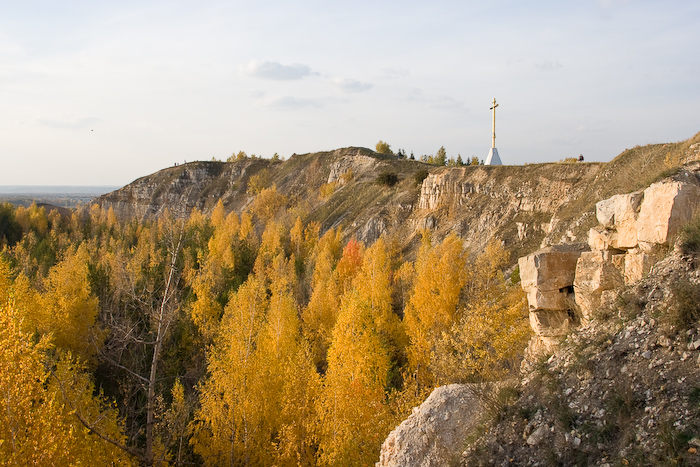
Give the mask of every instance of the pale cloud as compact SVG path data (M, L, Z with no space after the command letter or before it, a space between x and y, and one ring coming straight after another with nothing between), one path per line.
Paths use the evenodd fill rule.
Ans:
M342 78L336 78L332 81L335 87L344 92L351 93L366 91L370 90L374 86L370 83L364 83L354 79Z
M390 80L407 78L409 75L409 70L401 68L385 68L380 70L379 79L386 79Z
M412 101L418 101L423 99L424 98L424 94L422 90L418 88L411 88L406 92L405 97L404 95L405 100Z
M428 99L426 103L427 107L435 109L454 109L463 107L463 102L448 96L440 95L442 96L435 96Z
M258 78L273 80L299 80L312 74L310 67L302 64L290 64L286 65L281 63L264 60L254 60L240 67L240 71L246 75Z
M293 110L311 108L317 108L322 106L321 102L317 99L300 98L289 96L272 96L259 100L258 103L264 107L282 110Z
M464 107L464 103L457 99L444 95L426 95L420 88L411 88L405 95L405 100L412 102L418 102L423 103L426 107L434 109L455 109Z
M615 4L623 4L627 3L627 0L598 0L599 5L606 9L610 7Z
M546 71L552 71L554 70L563 68L563 66L558 59L553 61L549 60L545 60L545 61L538 63L535 64L536 67L541 70Z
M60 120L45 118L38 118L37 122L44 126L56 129L78 130L87 129L101 121L98 117L83 117L81 118L65 118Z

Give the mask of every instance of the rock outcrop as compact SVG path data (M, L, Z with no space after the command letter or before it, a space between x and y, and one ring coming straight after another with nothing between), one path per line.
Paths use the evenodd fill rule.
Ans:
M700 183L692 173L686 172L679 175L680 180L668 180L652 184L643 191L617 195L596 204L596 218L600 224L589 231L587 251L579 244L560 245L543 249L519 259L522 288L527 293L531 325L535 334L528 351L530 356L551 352L558 341L580 323L588 323L599 307L617 294L622 286L634 284L643 278L668 249L669 243L678 236L683 225L690 221L700 204Z
M581 244L563 244L544 248L533 254L519 259L520 276L523 290L527 293L530 323L535 335L531 344L530 353L541 353L552 349L558 340L572 330L576 324L576 317L572 311L574 299L573 287L577 262L586 247Z
M535 332L527 353L530 357L552 354L545 364L523 365L523 378L513 392L522 392L515 405L509 402L493 426L472 445L458 443L444 453L442 465L636 465L632 453L640 439L647 454L660 445L651 438L667 434L671 423L680 430L698 416L689 413L689 404L678 399L691 393L697 401L698 375L685 376L700 363L700 356L685 348L700 351L700 324L670 340L654 316L670 305L668 288L675 281L655 263L667 254L671 242L696 205L700 163L693 162L667 180L644 191L620 194L644 186L633 181L655 176L648 167L661 167L671 153L668 144L650 148L634 147L605 167L547 166L553 170L542 177L541 167L486 167L454 169L429 175L423 183L414 219L418 226L436 231L445 228L445 210L454 222L449 228L470 239L492 230L514 251L524 247L523 253L541 249L518 260L521 283L528 295L531 326ZM435 436L441 436L440 415L453 411L450 399L434 400L434 419L419 416L422 406L386 439L378 466L436 465L427 447ZM628 290L631 283L639 294L617 301L632 307L648 305L649 313L620 329L622 315L600 327L601 313L621 290ZM700 158L700 143L682 143L679 164ZM481 403L470 396L465 401L467 414ZM700 435L689 442L696 454L700 449ZM635 411L635 426L627 427L631 411ZM692 391L685 386L686 377L695 385ZM667 283L661 287L654 285L661 278ZM692 279L697 283L700 274L696 270ZM560 376L550 373L564 367ZM455 219L467 227L460 230ZM668 420L659 418L669 411ZM533 377L543 380L534 385ZM461 464L454 462L461 455Z
M252 177L273 186L305 215L305 222L320 222L322 231L340 226L346 238L354 237L369 244L386 232L405 241L404 249L418 248L419 231L429 229L437 241L451 233L457 233L473 251L478 251L495 238L515 252L530 251L542 244L559 243L558 214L592 187L604 164L598 163L574 164L535 164L521 167L495 166L436 167L416 161L381 155L364 148L345 148L333 151L293 156L285 161L254 159L231 162L193 162L172 167L139 179L121 189L94 200L105 209L112 208L118 217L156 217L166 209L176 213L184 213L196 208L207 214L221 199L226 210L241 213L249 206L257 193L248 187ZM399 182L391 186L378 184L377 179L382 172L395 174ZM567 238L580 237L586 229L574 229ZM422 180L419 175L426 172L427 176Z
M700 465L700 412L698 408L698 389L700 385L700 323L695 319L682 325L672 315L683 299L677 296L691 290L696 298L700 292L700 271L696 270L697 259L674 251L655 265L651 272L635 285L624 289L623 300L605 304L597 318L575 330L557 347L552 355L535 369L524 374L518 389L518 395L485 434L462 449L463 459L458 465L465 467L488 465L528 466L563 465L619 466Z
M467 435L479 422L483 407L473 385L452 384L436 388L420 406L413 409L412 415L391 432L382 445L380 461L376 463L376 467L440 467L454 463Z

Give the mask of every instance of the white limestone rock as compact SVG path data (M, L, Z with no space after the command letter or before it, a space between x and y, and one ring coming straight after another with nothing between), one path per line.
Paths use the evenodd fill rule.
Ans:
M572 290L577 260L581 254L587 247L582 244L563 244L545 248L525 257L519 258L520 275L522 288L528 295L529 310L548 309L567 309L567 296Z
M624 271L624 279L627 286L635 283L642 279L645 275L649 273L651 269L664 255L664 251L662 245L643 243L637 248L629 250L625 256Z
M644 191L644 197L637 220L637 237L640 242L667 244L675 238L684 224L691 220L694 212L698 207L700 199L700 187L693 184L675 181L654 183Z
M610 198L596 203L596 215L597 219L602 226L607 229L612 229L617 232L617 236L615 248L633 248L636 244L636 222L643 196L642 192L635 192L633 193L615 195Z
M575 326L574 320L568 310L535 310L529 312L529 319L531 327L537 336L544 338L558 338L564 336L573 330Z
M608 251L593 251L582 253L577 263L574 285L575 300L585 320L589 319L599 306L604 292L624 285L624 256L612 254Z
M451 384L434 389L431 394L419 407L414 409L412 414L390 433L382 445L379 462L375 463L375 467L439 467L453 464L459 457L464 446L464 441L470 431L479 423L483 408L473 385Z

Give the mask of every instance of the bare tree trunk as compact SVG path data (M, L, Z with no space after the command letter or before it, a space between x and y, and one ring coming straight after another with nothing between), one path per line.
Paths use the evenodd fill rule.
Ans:
M185 225L183 220L177 240L172 237L168 239L171 243L169 247L171 259L162 300L156 317L157 325L157 330L148 382L146 414L147 418L146 429L146 449L145 456L147 465L153 465L154 457L153 449L155 437L155 410L157 370L163 344L169 327L175 315L175 308L169 305L174 294L177 283L177 259L182 247Z

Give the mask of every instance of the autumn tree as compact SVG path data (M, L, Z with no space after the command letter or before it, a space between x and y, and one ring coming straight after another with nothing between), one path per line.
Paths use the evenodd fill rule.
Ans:
M183 253L188 237L185 219L174 217L167 210L156 223L138 225L133 237L112 239L99 250L99 265L108 277L109 299L102 303L101 319L108 325L110 332L99 356L104 366L103 373L110 383L119 387L115 393L120 394L120 407L125 416L131 440L128 446L143 464L152 465L168 458L170 446L163 445L156 428L165 408L160 402L160 396L168 386L164 384L164 371L179 374L181 368L189 363L187 359L190 355L182 349L176 361L165 362L171 348L181 348L189 333L184 332L172 333L181 324L181 278L184 265ZM172 347L167 346L165 342L172 342ZM170 340L181 339L179 343Z
M331 334L336 322L341 296L353 288L353 280L361 269L364 250L364 246L355 240L350 240L342 250L342 256L338 258L340 247L340 231L331 230L322 237L319 243L319 252L316 257L312 283L313 290L310 301L302 314L304 334L310 343L312 354L316 365L320 372L325 372L327 362L326 357L331 338Z
M51 333L55 345L70 352L83 361L94 361L94 354L104 338L104 332L97 326L98 308L97 298L90 291L88 271L89 254L85 243L74 252L68 251L65 258L50 269L44 285L45 291L40 298L39 316L35 316L35 328L43 334Z
M474 273L469 276L464 292L465 297L459 319L454 322L450 328L441 335L436 344L431 360L431 366L440 385L455 382L491 381L504 377L509 372L517 371L523 351L531 335L527 312L526 297L520 286L507 283L501 270L507 263L508 255L499 243L494 241L489 244L470 266Z
M376 144L375 151L380 154L385 154L390 155L394 153L391 150L391 146L387 143L381 140Z
M258 172L250 177L248 181L247 188L247 192L251 194L256 194L261 193L262 189L266 188L269 182L269 172L267 169L263 169Z
M333 331L331 345L328 352L328 369L324 379L322 392L318 404L319 417L321 428L319 443L320 454L319 465L350 466L371 465L377 459L381 443L389 432L389 410L385 403L385 392L390 364L389 352L378 330L372 311L371 302L355 291L350 291L343 298L337 321Z
M413 290L405 311L404 321L409 339L408 356L411 371L415 373L418 384L424 387L431 387L436 382L431 366L431 356L442 333L450 329L458 316L458 306L462 290L467 280L468 271L465 269L467 254L460 239L454 234L449 235L441 244L433 246L425 232L415 265L415 276Z
M288 201L287 197L278 192L275 184L270 187L262 189L249 206L248 211L260 219L263 225L274 218L282 209L286 207Z
M227 162L240 161L242 161L248 159L248 155L243 151L239 151L238 153L233 153L227 158Z
M200 409L196 412L193 438L194 450L210 465L234 465L239 462L247 464L262 465L272 460L272 449L264 431L261 402L256 381L256 353L268 308L268 301L263 283L252 275L237 291L225 309L220 332L208 360L209 379L202 385L200 392Z
M368 306L373 320L375 329L385 343L387 351L389 351L392 365L399 364L398 360L402 358L401 354L407 342L407 338L403 324L393 309L392 285L393 281L392 259L389 247L384 237L380 237L363 255L362 267L353 281L354 287L358 294L360 300Z
M259 371L257 377L261 385L258 392L264 400L266 409L264 414L267 424L271 441L275 447L276 465L315 465L316 437L316 416L314 405L318 390L319 380L305 342L301 337L300 326L296 304L293 295L297 278L294 269L294 257L286 259L281 252L276 258L270 284L271 293L265 325L262 331L257 356ZM280 439L276 439L275 433L281 433Z
M189 309L192 320L208 343L213 337L230 294L245 280L252 266L252 247L243 236L253 232L245 232L238 215L232 211L227 216L221 199L210 216L213 231L209 237L205 246L196 252L196 267L190 266L187 279L191 286L195 298Z
M305 338L309 343L313 362L321 372L325 372L327 350L330 344L331 336L340 303L341 289L337 275L334 271L341 254L341 238L339 230L331 229L321 238L316 249L312 279L312 290L310 300L302 312L302 327Z
M0 259L0 365L4 369L0 374L0 457L7 465L74 465L79 464L132 465L130 455L116 446L124 443L124 435L119 425L117 411L107 405L96 391L91 379L84 367L69 354L55 347L51 334L28 333L23 330L26 313L14 298L22 291L16 290L9 276L9 267Z

